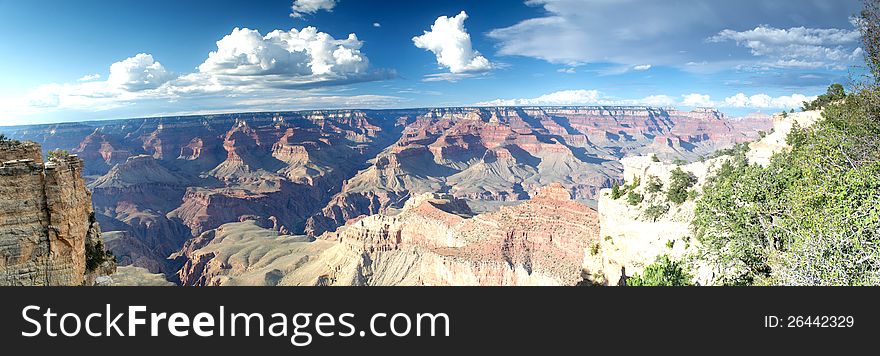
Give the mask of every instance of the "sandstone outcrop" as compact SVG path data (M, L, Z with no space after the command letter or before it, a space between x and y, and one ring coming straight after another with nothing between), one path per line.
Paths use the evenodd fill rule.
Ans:
M116 265L111 261L106 261L98 224L94 217L90 195L81 176L83 162L75 156L59 155L43 163L40 145L29 142L0 141L0 227L0 285L74 285L91 284L98 275L112 273Z

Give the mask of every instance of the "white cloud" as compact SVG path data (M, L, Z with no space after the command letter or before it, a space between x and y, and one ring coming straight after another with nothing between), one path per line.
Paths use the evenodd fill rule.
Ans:
M446 72L442 73L427 74L423 77L422 82L437 82L439 81L456 82L466 79L473 78L477 78L484 77L488 72L476 73L451 73Z
M858 2L845 2L830 0L798 1L783 2L760 0L714 1L687 0L675 1L612 0L524 0L527 6L542 7L542 15L524 20L511 26L490 30L488 36L497 41L498 55L524 56L566 65L599 63L622 67L613 72L622 73L622 69L650 63L654 66L671 66L690 71L711 72L729 69L738 64L756 63L756 58L746 51L720 51L714 46L707 46L704 40L724 28L751 28L760 23L773 23L780 20L796 19L803 23L828 23L840 18L845 19L859 8ZM840 55L853 53L845 47ZM841 28L850 26L841 22Z
M682 95L679 100L672 96L660 94L637 99L623 99L609 96L597 90L587 90L581 89L558 91L532 98L504 99L496 99L477 103L478 106L555 106L578 105L607 105L665 107L711 107L734 108L777 109L788 109L801 107L803 101L815 100L815 96L810 97L801 94L773 97L762 93L748 96L742 92L718 102L712 100L709 94L693 93Z
M470 36L464 26L464 21L469 17L464 10L454 17L440 16L431 27L431 31L424 31L423 35L411 38L416 47L430 51L435 54L439 65L448 69L452 74L489 71L493 65L477 51L473 49Z
M710 95L701 94L697 93L692 93L690 94L686 94L682 96L683 99L680 104L683 106L694 107L712 107L716 104L711 100Z
M308 14L313 14L321 10L330 11L336 6L338 0L294 0L291 9L290 17L297 18L301 18Z
M595 103L600 99L600 92L596 90L581 90L567 90L559 91L547 94L534 98L508 99L497 99L490 101L478 103L478 105L493 106L524 106L547 105L577 105Z
M326 87L396 77L393 71L372 69L366 56L361 51L362 43L354 33L343 39L337 39L312 27L307 27L301 30L274 31L264 36L254 30L237 28L217 42L217 49L209 54L196 72L175 76L150 54L142 53L112 64L107 79L102 81L96 76L87 76L79 83L53 83L39 86L18 98L6 97L0 101L20 103L0 108L0 116L31 117L43 115L54 121L73 113L117 113L116 115L150 115L155 113L146 108L186 107L193 110L223 110L227 108L247 109L260 100L267 100L275 105L265 104L266 108L313 108L322 102L334 107L374 106L383 103L401 102L401 98L378 95L328 95ZM197 108L202 103L211 103L211 107ZM100 114L87 118L102 118Z
M210 53L207 60L199 66L199 71L203 72L228 75L270 75L274 74L300 76L311 75L341 75L363 73L369 65L368 58L359 51L363 43L353 34L342 40L335 39L326 33L319 32L313 27L306 27L301 30L293 29L287 31L275 30L263 36L256 30L235 28L232 32L217 42L217 50Z
M802 106L803 102L815 100L816 96L807 96L800 94L794 94L787 96L772 97L766 94L759 94L748 96L743 93L739 93L735 95L725 98L723 105L727 107L752 108L778 108L787 109L798 108Z
M478 106L553 106L580 105L624 105L628 106L637 105L641 105L659 107L671 106L676 104L676 100L670 96L664 95L654 95L639 99L623 99L610 97L597 90L590 90L581 89L577 90L568 90L558 91L532 98L504 99L496 99L477 103Z
M101 78L101 75L96 73L97 74L93 74L85 75L78 79L78 81L83 82L96 80Z
M748 31L737 31L726 29L707 39L708 42L717 42L733 41L740 46L749 48L752 55L768 59L762 64L767 66L785 68L819 68L824 67L840 70L845 69L847 65L862 57L862 48L852 46L860 41L860 32L856 29L822 29L799 27L783 29L762 25Z
M650 69L651 67L652 69L652 65L648 64L644 64L642 65L637 65L633 67L633 70L638 71L645 71Z
M375 22L371 25L376 28L380 28L381 26L382 25L378 22Z
M133 57L112 64L110 68L110 73L106 82L111 86L128 91L137 91L157 88L175 77L165 69L160 62L154 60L151 54L140 53Z
M572 74L576 73L576 69L572 67L567 67L569 68L561 68L556 71L560 73Z

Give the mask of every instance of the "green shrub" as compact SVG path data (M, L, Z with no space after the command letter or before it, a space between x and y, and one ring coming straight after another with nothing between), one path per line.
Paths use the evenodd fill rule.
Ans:
M660 160L657 156L656 154L652 154L651 158L652 160L652 162L660 162Z
M845 91L842 85L836 83L830 85L827 89L825 94L820 95L814 100L810 102L803 102L802 110L805 111L812 110L816 110L820 109L833 102L844 99L846 95Z
M696 183L697 179L692 173L683 171L678 167L671 172L671 175L669 188L667 192L667 200L676 204L680 204L686 201L688 197L688 189Z
M48 152L47 155L48 160L62 160L66 159L71 155L68 151L58 148Z
M622 195L619 184L615 182L612 186L611 198L615 200L619 199Z
M655 193L660 192L664 184L660 181L659 177L653 176L649 176L646 185L646 191L650 193Z
M644 213L645 217L651 221L655 221L663 215L669 210L669 206L665 204L657 204L649 206L645 209Z
M643 201L643 196L640 194L633 191L629 191L627 195L627 201L629 205L637 205Z
M627 286L689 286L693 285L691 281L693 278L683 262L672 260L668 255L663 255L657 259L657 261L646 267L641 275L637 274L627 278Z
M600 249L600 244L597 242L595 242L590 245L590 252L591 256L594 256L598 254Z

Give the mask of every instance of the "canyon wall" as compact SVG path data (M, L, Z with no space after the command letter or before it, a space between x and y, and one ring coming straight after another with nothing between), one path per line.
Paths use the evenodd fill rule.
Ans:
M94 217L90 195L81 176L84 162L75 156L60 156L43 163L40 145L28 142L0 141L0 226L0 285L72 285L91 284L98 273L111 273L115 267L111 262L88 269L87 251L99 250L100 255L104 253L100 237L100 229Z
M438 286L491 285L502 286L525 285L575 285L581 281L581 263L585 248L598 240L598 222L596 212L588 207L572 200L569 192L556 183L539 191L536 197L521 204L503 207L494 213L474 214L464 201L447 194L427 193L412 198L398 211L362 218L314 241L302 236L286 236L258 226L253 221L223 225L189 241L175 257L183 264L178 276L183 285L423 285Z

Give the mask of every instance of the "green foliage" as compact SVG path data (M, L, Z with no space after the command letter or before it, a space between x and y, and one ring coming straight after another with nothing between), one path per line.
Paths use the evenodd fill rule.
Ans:
M600 249L600 244L597 242L595 242L590 245L590 252L591 256L594 256L598 254Z
M787 118L788 116L788 112L784 111L783 112L782 110L781 115L783 118ZM762 130L761 132L763 132ZM762 135L761 137L763 137ZM759 133L760 135L760 132Z
M676 204L680 204L686 201L688 197L688 189L696 183L697 179L691 172L685 172L678 167L676 167L671 173L670 184L667 193L667 200Z
M663 184L658 177L654 176L649 176L646 184L646 188L645 188L648 193L655 193L660 192L663 186Z
M106 262L111 262L116 263L116 258L111 251L105 249L102 240L98 240L93 244L87 243L85 247L86 259L86 267L88 271L93 271L97 269Z
M621 189L619 184L615 182L612 186L611 198L615 200L619 199L622 195Z
M666 204L654 204L647 207L644 211L645 217L651 221L655 221L669 210L669 206Z
M748 152L749 148L748 143L739 143L730 148L720 150L716 151L708 156L707 159L711 159L716 158L723 156L733 156L737 157L741 156L744 157L746 152Z
M873 0L865 0L863 9L859 15L861 21L858 22L863 44L861 45L864 50L866 63L871 73L876 81L880 81L880 2Z
M645 268L642 275L637 274L628 278L627 283L628 286L692 286L692 276L683 262L672 260L668 255L663 255L654 263Z
M819 95L816 99L811 102L803 102L802 110L806 111L811 110L817 110L823 108L829 104L833 102L841 100L845 98L846 94L844 89L842 85L835 83L828 87L825 94Z
M68 158L71 154L67 151L59 148L58 149L52 150L47 153L47 158L50 160L57 160L55 159L62 160Z
M827 98L823 120L809 128L794 127L787 138L792 151L775 154L766 168L737 160L726 163L706 185L696 207L694 225L696 236L702 243L701 257L726 274L722 280L724 284L843 285L880 285L880 159L880 123L876 88L868 88L849 95L841 103Z
M0 133L0 141L4 141L8 140L7 136L4 134Z
M684 165L688 163L689 162L685 160L680 158L675 158L677 159L673 160L673 164L680 166L680 165Z
M652 160L652 162L660 162L660 160L657 156L656 154L652 154L651 158Z
M639 194L634 191L630 191L627 195L627 201L629 205L637 205L643 201L643 195Z
M667 248L671 249L673 248L675 244L675 240L671 240L667 241L666 244L665 244Z

